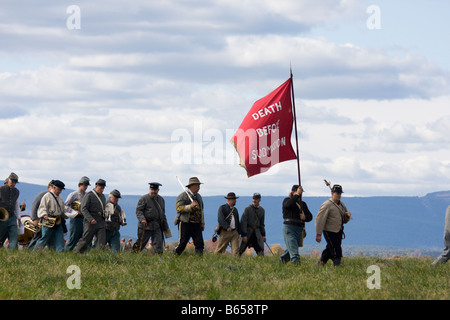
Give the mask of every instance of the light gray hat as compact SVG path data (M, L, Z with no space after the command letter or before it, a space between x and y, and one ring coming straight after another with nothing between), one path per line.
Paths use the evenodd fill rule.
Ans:
M84 176L80 179L79 184L81 184L89 186L90 184L90 179L88 177Z

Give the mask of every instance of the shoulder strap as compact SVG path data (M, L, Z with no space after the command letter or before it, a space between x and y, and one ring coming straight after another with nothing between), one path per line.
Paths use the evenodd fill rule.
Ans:
M228 214L224 220L226 220L233 214L235 207L233 207L229 214Z
M102 209L103 212L105 209L103 203L95 191L96 190L92 190L92 192L96 197L99 201L101 205Z
M64 210L62 209L56 196L56 195L53 194L53 192L49 191L46 193L50 193L53 197L56 202L57 205L61 212L61 214L64 214Z
M345 212L343 210L343 208L342 208L335 203L335 202L330 199L329 200L333 205L337 207L340 213L342 218L345 216Z

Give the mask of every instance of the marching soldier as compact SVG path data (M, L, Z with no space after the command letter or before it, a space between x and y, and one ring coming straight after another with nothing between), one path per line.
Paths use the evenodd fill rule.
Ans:
M125 216L123 211L119 205L118 202L121 197L121 193L115 189L109 194L105 209L106 217L106 244L109 245L111 252L116 253L121 252L120 235L119 230L121 226L125 225Z
M81 238L83 234L83 216L81 213L81 208L76 206L77 202L80 204L85 194L87 189L90 184L90 179L84 175L80 180L78 184L78 190L74 191L68 195L65 204L66 210L70 212L75 212L76 214L74 218L70 219L69 238L65 246L64 250L69 251L73 250Z
M440 256L433 261L432 265L434 265L447 262L450 258L450 206L448 206L446 212L445 216L444 235L444 248Z
M9 243L9 249L18 249L18 229L21 225L19 202L19 190L15 187L18 182L18 176L12 172L6 180L4 185L0 186L0 208L2 208L2 217L4 217L0 223L0 249L3 245L3 243L8 237Z
M204 242L202 233L204 230L205 223L204 218L204 206L202 198L198 192L200 189L200 184L202 184L197 177L191 177L187 186L187 190L179 195L176 200L176 207L177 215L174 222L179 227L179 242L175 250L176 255L181 255L190 239L192 237L194 244L196 254L202 255L204 248Z
M41 220L41 230L42 234L40 239L38 239L33 249L43 248L51 242L52 242L56 251L61 252L64 250L64 233L62 221L67 218L66 214L66 210L64 205L64 201L60 195L65 188L65 184L59 180L54 180L53 183L52 189L42 197L38 210L38 216ZM53 223L49 223L53 219Z
M100 178L95 184L94 190L92 190L85 195L81 203L81 212L84 217L83 232L83 236L78 242L74 250L77 253L84 253L92 241L93 237L96 236L97 240L96 247L103 249L106 242L106 227L104 215L104 212L106 204L106 199L103 193L106 185L106 181Z
M292 186L289 196L284 199L282 208L283 212L283 230L284 238L287 250L279 259L283 263L290 261L295 264L300 264L299 246L303 243L303 233L305 226L305 222L308 222L312 220L312 215L305 202L300 199L303 192L303 188L297 184Z
M231 242L231 250L233 256L238 256L239 252L239 234L241 233L239 219L239 214L237 208L235 207L237 198L234 192L229 192L225 198L227 199L227 203L220 206L218 210L218 222L221 229L220 233L219 242L217 247L215 253L224 253Z
M342 190L342 186L338 185L334 185L331 190L331 198L323 203L320 208L315 221L316 235L316 241L320 243L322 233L324 235L327 245L318 262L319 267L325 265L330 258L333 262L334 266L339 266L341 263L342 253L342 249L341 245L343 236L343 225L351 219L351 214L341 200Z
M140 198L136 208L136 215L139 222L138 229L138 238L133 247L134 252L141 252L146 246L151 237L151 244L157 254L162 254L164 249L164 232L168 231L169 229L165 212L165 200L158 194L160 189L161 184L157 182L151 182L149 185L149 192Z
M39 220L38 214L38 210L43 196L47 193L52 190L54 180L51 180L48 185L47 187L47 191L43 191L36 196L33 201L31 209L31 217L34 227L38 227L40 219ZM34 235L32 239L27 247L27 249L32 250L36 244L37 240L41 238L42 234L42 230L40 228Z
M253 247L256 253L260 256L264 256L264 244L266 241L264 219L265 221L265 212L264 207L260 206L261 196L259 193L254 193L252 200L252 204L246 207L241 218L241 243L239 251L240 255L249 247Z

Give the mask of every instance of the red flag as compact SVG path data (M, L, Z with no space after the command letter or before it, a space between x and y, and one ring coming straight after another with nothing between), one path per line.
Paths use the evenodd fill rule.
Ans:
M275 164L297 158L291 144L291 138L293 123L293 119L291 99L291 85L292 77L278 88L266 96L255 102L231 140L240 158L240 165L246 169L248 177L262 173L266 171Z

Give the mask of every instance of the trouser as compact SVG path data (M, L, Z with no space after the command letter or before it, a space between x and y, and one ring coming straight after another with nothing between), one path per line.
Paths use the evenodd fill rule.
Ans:
M83 232L83 236L78 242L75 248L74 247L74 252L79 253L84 253L92 242L93 237L96 236L97 239L95 248L103 249L105 245L106 241L106 232L104 223L100 224L99 223L95 224L91 224L88 220L84 219Z
M434 264L448 262L446 261L450 260L450 232L446 230L445 229L444 236L444 248L442 253L441 254L433 263Z
M154 249L156 253L163 253L164 247L163 233L160 227L157 227L152 230L144 229L141 223L139 223L138 230L138 238L133 247L133 251L139 252L143 250L146 246L151 237L151 244Z
M34 249L35 246L37 242L42 236L42 232L40 229L39 231L35 233L32 239L27 247L27 249L31 250Z
M280 261L284 263L290 261L293 263L300 263L299 246L301 242L302 238L303 226L292 225L288 224L283 224L283 231L286 248L285 254L281 254Z
M121 251L120 244L120 234L119 230L106 230L105 235L106 233L106 240L105 245L108 244L109 246L110 251L113 253L117 253ZM97 241L99 239L96 239L96 243Z
M320 260L324 265L330 259L333 261L334 265L339 265L342 257L342 247L341 247L343 231L335 232L325 231L324 229L323 234L327 244L325 249L322 253Z
M70 251L74 249L78 242L82 237L83 233L83 220L84 220L82 216L78 216L70 219L69 238L65 246L64 251Z
M34 250L41 248L43 248L51 243L53 244L56 251L61 252L64 250L64 232L63 228L61 224L59 224L51 228L44 226L41 227L41 238L38 239L33 249Z
M229 244L231 243L231 251L233 256L238 256L239 254L239 235L236 229L229 231L222 229L220 233L219 242L217 247L215 251L215 253L224 253L226 250Z
M18 228L17 219L15 215L11 215L8 220L0 222L0 249L3 245L3 244L6 240L7 237L9 241L9 249L17 249L18 247Z
M242 255L245 251L248 248L253 247L258 256L264 256L264 248L261 248L260 243L259 245L258 239L256 233L256 231L253 231L250 236L250 237L247 238L247 242L245 242L241 241L241 244L239 250L239 254Z
M179 226L179 243L175 249L175 253L179 255L183 252L185 248L191 237L192 237L194 244L196 254L203 254L204 244L202 232L202 227L200 223L196 223L180 222L178 226Z

